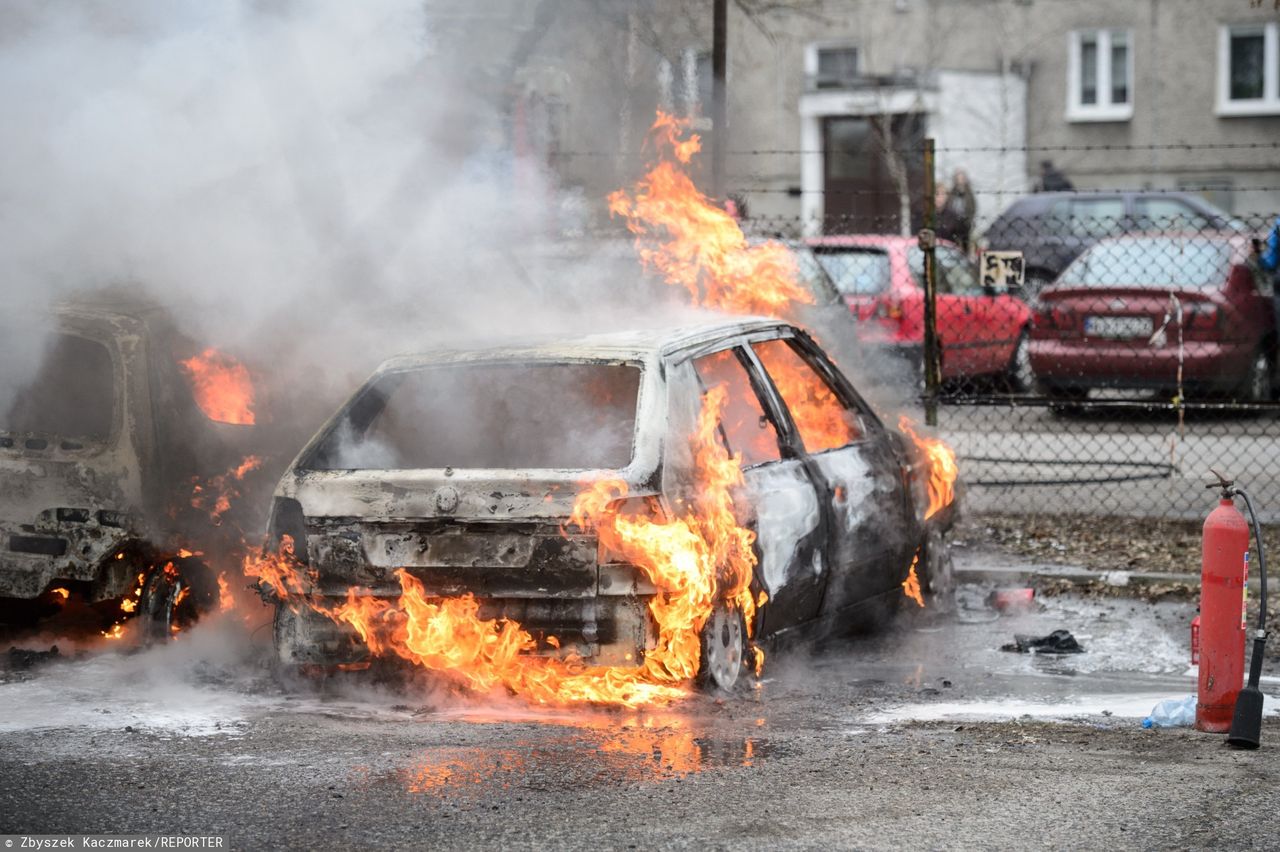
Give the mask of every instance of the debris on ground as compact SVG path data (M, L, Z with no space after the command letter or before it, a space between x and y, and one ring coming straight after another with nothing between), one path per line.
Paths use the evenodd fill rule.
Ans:
M1038 637L1020 634L1015 634L1013 643L1008 643L1000 647L1002 651L1021 653L1048 654L1066 654L1083 653L1084 649L1070 632L1064 629L1059 629L1045 636Z
M10 646L5 667L10 670L26 670L42 664L56 660L60 655L58 645L52 645L47 651L27 649Z
M1165 699L1155 705L1150 715L1142 720L1142 728L1163 727L1185 727L1194 724L1197 698L1194 694L1181 697Z
M1072 578L1065 578L1040 582L1037 587L1037 593L1044 597L1055 597L1067 594L1078 594L1087 598L1118 598L1135 599L1153 603L1167 600L1184 601L1198 599L1199 589L1197 584L1176 582L1160 583L1134 583L1119 585L1104 578L1082 582Z
M988 606L1000 612L1017 612L1029 610L1033 607L1035 592L1034 588L1017 588L1015 589L997 589L992 591L986 601Z
M1011 554L1049 563L1079 566L1092 570L1198 574L1201 568L1202 520L1173 520L1083 515L1011 515L984 514L963 520L952 536L957 544L992 547ZM1263 535L1268 552L1280 553L1280 530L1264 528ZM1256 565L1256 548L1251 558Z

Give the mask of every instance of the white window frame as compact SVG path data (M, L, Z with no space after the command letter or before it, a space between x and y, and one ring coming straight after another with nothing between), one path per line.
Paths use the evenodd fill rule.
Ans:
M810 42L805 45L804 60L804 75L807 80L816 80L819 66L819 52L826 50L841 50L850 49L855 51L855 76L862 74L864 65L864 56L862 48L856 41L846 40L826 40L822 41ZM825 89L819 90L815 88L814 91L836 91L839 89Z
M1072 31L1069 35L1066 121L1071 122L1106 122L1127 121L1132 118L1135 99L1135 67L1136 51L1133 30L1100 28ZM1111 103L1112 85L1111 50L1113 36L1118 34L1125 35L1128 53L1127 71L1128 75L1128 99L1126 103L1116 104ZM1098 98L1096 104L1085 104L1081 102L1082 40L1087 34L1096 38L1098 59L1097 76Z
M1251 116L1280 114L1280 45L1280 24L1272 21L1248 24L1230 24L1220 26L1218 50L1218 79L1216 113L1221 116ZM1264 93L1261 99L1244 99L1234 100L1230 98L1230 40L1232 35L1244 35L1261 33L1264 37Z

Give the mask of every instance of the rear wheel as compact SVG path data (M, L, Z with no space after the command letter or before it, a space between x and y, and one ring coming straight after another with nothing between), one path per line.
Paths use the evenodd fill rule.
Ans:
M1023 329L1020 334L1006 371L1006 381L1012 391L1017 392L1028 392L1033 389L1035 381L1034 372L1031 365L1029 350L1029 338L1027 330Z
M956 583L949 539L944 532L935 528L930 528L926 534L918 567L918 577L926 604L926 608L936 613L949 613L955 610Z
M1267 353L1263 350L1259 350L1254 356L1237 393L1237 397L1248 403L1260 403L1270 401L1272 397L1273 381L1273 367Z
M697 681L698 685L705 690L732 691L739 681L746 667L747 635L741 612L721 602L716 604L701 633L701 661Z
M200 617L217 606L219 593L217 581L210 569L198 560L188 558L172 560L153 570L145 581L139 604L139 615L142 626L142 634L148 642L163 642L193 626Z

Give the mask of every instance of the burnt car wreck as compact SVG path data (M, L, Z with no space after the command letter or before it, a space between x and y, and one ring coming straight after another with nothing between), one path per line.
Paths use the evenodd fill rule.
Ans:
M31 625L73 600L84 607L94 628L114 637L125 620L143 617L145 638L164 638L193 622L201 612L217 604L218 582L199 554L187 549L191 526L209 522L192 516L192 488L234 458L250 432L242 425L217 424L199 410L179 359L193 348L158 307L124 297L106 296L63 304L56 309L40 368L14 396L0 429L0 618L12 625Z
M733 686L747 662L747 635L765 638L801 628L872 628L898 607L908 575L920 563L925 591L941 592L948 584L945 534L953 521L954 503L930 512L929 461L907 437L884 423L805 331L774 319L722 319L687 328L607 334L568 341L400 357L386 362L307 445L276 487L266 550L289 547L300 567L301 587L290 597L262 586L277 605L275 639L281 662L296 666L361 666L371 654L354 629L326 615L341 599L396 598L402 570L433 597L475 596L481 617L516 620L536 641L528 653L552 656L573 653L594 665L640 666L657 640L648 604L656 591L643 572L569 520L584 484L615 476L627 487L613 509L622 516L670 517L695 498L693 436L704 398L715 387L725 391L715 439L741 462L741 482L733 494L733 513L756 536L751 593L762 602L750 621L719 606L703 628L703 679L724 689Z

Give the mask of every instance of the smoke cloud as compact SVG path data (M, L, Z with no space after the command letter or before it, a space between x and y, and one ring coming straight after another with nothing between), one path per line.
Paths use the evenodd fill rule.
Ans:
M449 51L447 62L421 0L208 3L201 0L88 1L52 4L31 0L7 4L0 14L0 151L0 274L7 300L0 331L0 405L40 359L42 326L32 323L59 296L112 284L133 283L167 306L192 338L253 356L314 385L348 388L382 356L467 335L572 322L575 280L599 302L602 282L567 277L553 294L538 283L536 239L556 232L554 192L535 163L521 163L506 144L503 107Z

